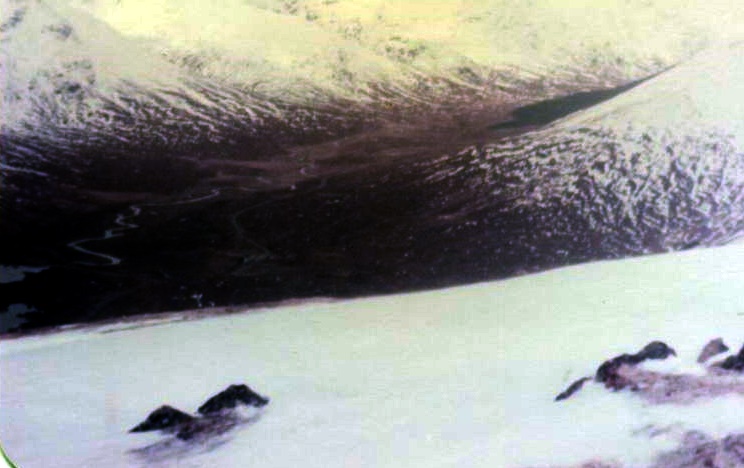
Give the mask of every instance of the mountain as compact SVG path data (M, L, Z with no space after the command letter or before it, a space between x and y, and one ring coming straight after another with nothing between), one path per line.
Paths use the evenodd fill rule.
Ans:
M464 191L480 191L483 205L499 200L514 200L513 206L544 213L558 206L572 215L567 221L557 216L553 223L554 229L577 230L572 224L578 218L590 234L587 239L598 250L619 256L634 253L656 252L723 243L740 236L744 227L744 125L744 108L739 97L744 95L744 43L734 43L699 55L604 102L564 117L537 131L488 144L466 148L457 157L439 160L442 167L434 177L445 180L457 167Z
M444 2L364 0L2 0L0 24L2 103L0 139L0 441L19 466L390 466L650 466L669 468L691 451L694 458L722 447L734 454L742 437L741 377L726 376L723 383L693 360L705 342L719 336L735 351L741 344L742 236L744 232L744 47L738 1L685 0L598 2L590 0L461 0ZM659 395L664 383L693 382L691 401L673 405L644 398L642 389L609 392L593 381L567 402L555 403L554 396L612 356L624 356L657 339L671 344L679 357L639 370ZM248 421L190 418L196 441L125 433L163 404L189 411L225 386L242 382L271 399L266 411Z
M600 8L586 1L526 3L461 1L437 8L416 2L223 2L219 4L125 1L15 0L2 10L3 73L7 75L1 136L3 186L1 243L16 247L0 252L2 310L11 315L28 310L26 327L38 327L125 314L325 296L344 297L443 287L518 275L588 261L724 244L740 237L744 228L742 150L742 34L730 3L628 1Z
M639 78L690 57L695 52L742 36L735 19L736 4L671 1L649 3L637 0L600 8L585 0L516 4L502 0L449 2L446 6L415 2L392 4L380 1L230 1L212 5L201 2L84 0L6 0L2 20L3 73L7 79L3 90L4 130L86 127L132 139L155 137L143 129L130 137L125 136L133 125L147 127L175 125L160 138L173 138L181 121L197 119L217 132L230 121L253 122L263 114L276 115L276 106L287 103L321 108L338 100L349 100L356 108L421 105L431 101L453 103L472 95L504 101L527 95L533 98L610 85ZM210 138L208 130L199 133L199 138Z

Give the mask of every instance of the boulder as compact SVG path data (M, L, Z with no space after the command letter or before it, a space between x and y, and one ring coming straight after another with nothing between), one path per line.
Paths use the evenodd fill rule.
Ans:
M715 364L716 366L726 370L738 372L744 372L744 347L743 345L738 354L728 357L720 363Z
M184 424L192 422L195 418L188 414L177 409L167 405L163 405L149 414L145 421L142 422L129 431L131 433L158 430L170 431L174 432Z
M203 415L215 413L228 409L233 409L240 403L259 408L268 404L269 399L258 394L251 389L247 385L242 384L238 385L232 385L223 391L207 400L203 405L198 408L198 412Z
M672 355L676 356L674 349L660 341L653 341L648 344L638 352L634 354L622 354L604 362L597 370L595 376L596 381L604 383L607 388L619 390L628 386L632 383L617 372L622 365L634 366L648 359L665 359Z
M713 356L725 352L729 350L728 346L725 345L721 337L719 337L708 342L703 348L697 360L698 363L704 363Z

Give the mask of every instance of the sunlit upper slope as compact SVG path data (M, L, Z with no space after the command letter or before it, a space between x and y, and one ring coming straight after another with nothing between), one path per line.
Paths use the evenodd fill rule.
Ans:
M225 0L217 3L198 0L3 0L1 26L3 127L30 130L55 126L119 126L136 121L144 130L166 122L201 121L215 127L230 117L235 122L256 121L257 105L280 101L316 105L342 98L364 105L458 102L465 89L481 98L528 95L533 99L590 87L608 86L646 75L686 59L698 51L744 37L744 28L736 16L740 4L734 0L711 2L684 0L605 2L582 0L522 2L500 0L429 2L424 1L340 0Z
M574 114L555 124L559 127L596 126L625 128L631 125L640 128L673 128L686 127L690 130L708 129L734 137L744 145L744 41L733 44L723 45L699 54L694 58L635 88L609 101Z
M105 95L113 96L113 89L127 83L138 83L147 88L156 88L159 83L173 82L173 76L179 72L176 68L152 55L144 47L138 47L105 24L64 5L45 2L5 1L2 8L2 60L0 64L3 78L2 92L4 121L14 122L33 112L44 111L65 113L68 119L100 106L96 98Z
M2 2L0 29L2 111L0 115L3 130L53 138L59 128L87 130L85 141L92 142L97 135L109 135L126 142L153 143L170 143L187 139L218 139L227 132L226 127L238 121L247 135L257 123L269 116L279 118L280 111L269 101L256 99L249 89L229 86L168 61L158 50L139 38L124 35L101 20L63 1L14 0Z
M247 82L263 81L268 88L291 89L300 81L340 92L352 92L363 88L370 81L410 80L413 71L479 84L490 78L493 71L519 68L522 74L546 75L558 72L635 76L677 62L697 50L742 34L741 22L736 19L739 3L729 0L709 2L684 0L642 1L545 0L537 2L495 0L418 1L348 0L229 0L221 2L161 0L149 1L74 0L75 4L90 11L123 34L152 40L155 49L185 63L190 62L201 73Z

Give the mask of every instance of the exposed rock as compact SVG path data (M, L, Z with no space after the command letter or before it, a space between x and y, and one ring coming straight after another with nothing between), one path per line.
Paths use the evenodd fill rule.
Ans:
M728 346L726 346L721 337L709 341L703 348L697 360L698 363L704 363L713 356L725 352L729 350Z
M605 387L615 390L619 390L624 388L629 387L633 390L638 390L633 381L622 375L619 371L622 366L634 366L648 359L665 359L672 355L676 356L675 350L664 343L660 341L654 341L649 343L637 353L633 354L622 354L604 362L597 370L594 378L598 382L604 383ZM555 401L561 401L568 398L581 389L586 381L591 379L588 376L577 380L570 385L567 389L555 397Z
M713 440L701 433L695 431L687 434L680 448L660 455L650 468L681 468L739 467L744 466L744 433L736 434L731 434L719 440Z
M744 433L730 434L721 439L716 440L699 431L689 431L684 437L680 447L660 454L648 468L732 468L744 466ZM570 467L574 468L621 468L625 465L612 461L592 460Z
M636 354L623 354L605 362L598 369L595 377L596 381L604 383L605 387L614 390L628 389L639 394L643 398L655 404L673 403L680 404L688 404L702 398L709 398L731 393L744 394L744 381L724 370L744 370L744 347L739 354L714 365L713 369L721 369L718 373L714 372L703 376L687 374L677 374L649 371L636 366L647 359L663 359L677 353L663 342L656 341L649 344ZM717 341L723 346L722 340L712 340L705 348L712 349L721 349L716 345Z
M714 366L718 367L725 370L740 372L744 372L744 345L742 347L737 355L730 356L721 362L714 364Z
M679 404L689 404L703 398L710 398L733 393L744 395L744 380L736 376L726 375L706 375L702 376L686 374L672 374L650 371L631 366L623 365L618 368L616 377L626 383L629 388L651 403L658 404L672 403Z
M568 398L581 389L586 381L591 380L591 377L584 377L575 381L564 391L555 397L555 401L560 401Z
M185 441L196 439L208 439L214 436L224 434L240 424L247 423L257 420L259 416L245 417L234 411L238 404L242 404L258 408L265 406L269 402L268 398L260 396L247 386L242 385L233 385L207 400L198 410L201 415L196 417L166 405L160 407L148 415L147 419L128 432L141 432L159 430L168 434L175 433L177 438Z
M615 390L620 390L632 384L631 382L621 376L618 372L619 368L624 365L634 366L648 359L665 359L672 355L676 356L676 351L661 341L653 341L636 354L623 354L604 362L598 369L595 376L596 381L604 383L606 387Z
M635 354L623 354L604 362L597 371L595 380L614 390L627 388L643 399L653 404L690 404L702 398L711 398L728 394L744 395L744 379L740 374L744 369L744 346L737 354L710 366L706 375L676 374L646 370L636 365L647 359L663 359L677 353L663 342L654 341ZM744 433L735 433L716 440L699 431L689 431L684 436L679 448L659 454L649 468L675 468L744 467ZM703 349L697 360L701 363L728 349L720 337L709 342ZM596 459L577 465L572 468L603 468L608 467L619 468L623 466L615 462ZM567 390L557 396L556 401L566 399L581 388L588 378L582 378L570 385ZM656 428L651 424L642 429L650 438L670 432L671 427Z
M259 408L267 405L270 400L256 393L246 385L242 384L240 385L230 385L227 389L212 397L199 407L198 412L204 415L219 412L223 410L235 408L240 403Z
M169 432L174 432L184 424L192 422L195 418L192 416L168 405L163 405L149 414L146 420L142 422L130 430L129 433L150 431L157 430L161 430Z
M671 355L676 356L675 350L664 343L660 341L653 341L644 347L637 355L641 361L648 359L665 359Z
M226 433L234 428L239 424L244 422L248 422L258 418L242 418L233 413L219 414L211 415L200 418L196 418L180 427L176 435L177 438L185 441L193 440L197 438L209 438Z

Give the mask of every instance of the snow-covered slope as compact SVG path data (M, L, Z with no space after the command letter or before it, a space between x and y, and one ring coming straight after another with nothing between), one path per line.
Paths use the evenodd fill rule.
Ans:
M457 155L437 160L439 168L431 178L444 181L457 175L469 189L482 191L482 204L471 204L468 209L477 210L497 200L507 200L515 206L550 212L550 207L559 206L571 213L576 213L592 234L594 248L620 256L629 253L642 253L724 243L741 236L744 228L744 58L744 43L735 43L708 51L605 102L570 115L538 131L484 145L466 148ZM575 218L564 222L559 215L555 221L556 230L570 230Z
M21 124L40 126L61 123L85 122L104 106L106 98L115 102L118 95L137 94L156 89L166 83L178 85L179 71L134 42L125 38L104 23L59 2L7 2L3 7L2 47L3 57L3 125L12 128Z
M744 139L744 41L737 41L707 49L693 58L617 97L608 102L574 114L556 123L556 127L564 129L583 126L594 126L624 130L631 126L637 128L669 128L681 133L688 131L716 131L724 135L733 137L740 145Z
M424 293L331 303L313 303L191 321L130 322L3 341L0 347L0 439L11 458L24 468L90 466L237 466L484 467L561 466L596 459L621 461L628 466L644 466L658 451L673 448L687 430L701 430L716 438L743 428L744 397L736 395L684 405L651 405L626 392L611 393L592 383L567 402L555 403L552 397L578 377L591 374L602 360L623 352L633 352L653 339L665 340L680 356L665 367L690 372L699 349L710 339L719 336L737 350L742 341L741 285L744 280L744 250L740 245L580 266L505 281ZM260 420L235 432L225 444L206 450L205 446L164 445L147 459L130 452L162 438L124 433L164 402L190 412L217 390L242 381L273 399Z
M291 116L281 111L277 104L256 96L254 83L229 85L220 80L209 79L170 62L144 40L126 36L99 19L62 1L19 0L6 2L2 9L1 44L3 58L0 71L3 77L2 97L3 111L1 120L3 135L10 138L32 138L54 148L107 147L117 144L128 146L169 147L198 142L220 143L239 132L244 139L254 136L265 127L280 121L284 127L312 128L315 122L307 122L307 114L296 110ZM6 144L9 153L25 150L13 141ZM21 158L31 159L27 148ZM316 114L323 113L319 105Z
M79 0L75 2L126 35L146 38L170 54L203 58L198 72L240 81L268 81L263 85L290 92L301 81L341 93L362 91L367 83L397 81L406 87L414 72L471 82L472 86L489 80L491 72L519 68L516 74L536 73L545 78L560 71L588 74L614 73L637 75L661 64L672 63L723 38L740 35L733 2L664 1L656 2L631 1L598 3L585 0L530 2L487 0L439 2L365 0L361 1L287 0L226 1L215 5L197 1L177 2L171 0L118 2ZM279 81L266 78L281 75Z

